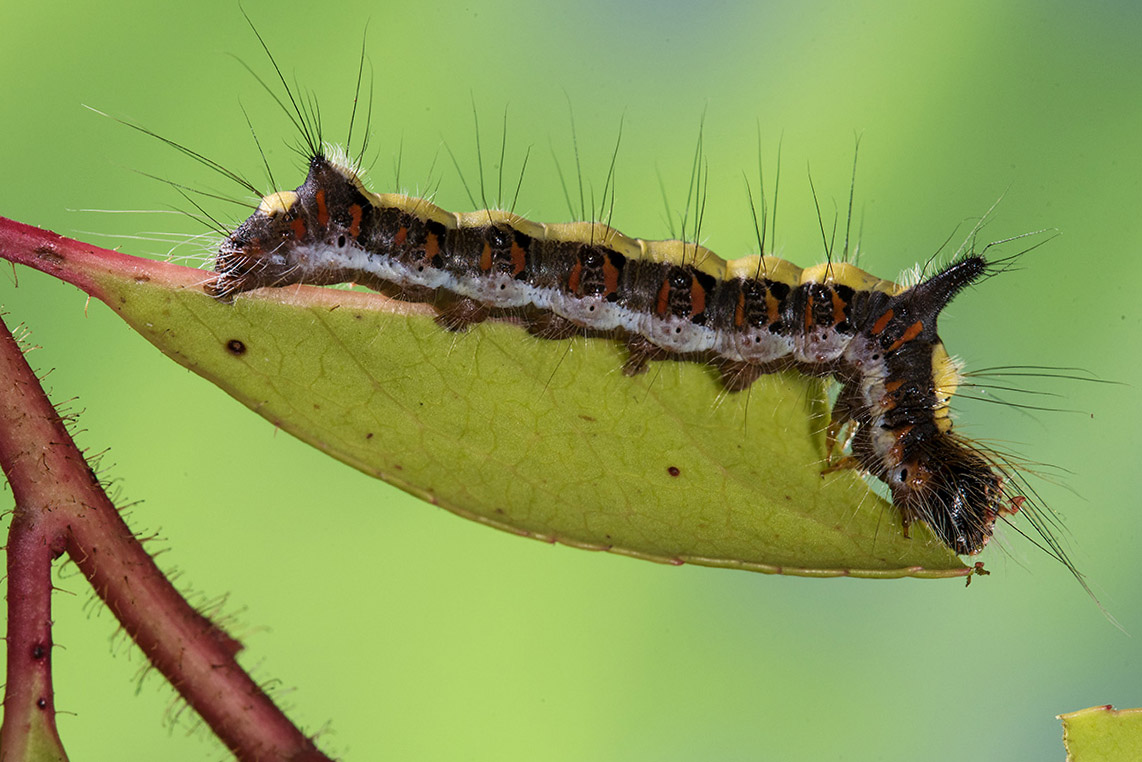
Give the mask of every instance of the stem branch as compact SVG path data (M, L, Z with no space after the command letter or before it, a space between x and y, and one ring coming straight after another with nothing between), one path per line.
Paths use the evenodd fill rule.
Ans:
M51 749L56 759L66 760L55 726L50 667L51 632L50 605L52 560L66 551L154 666L161 672L240 760L307 762L328 760L304 734L293 725L234 659L241 645L197 611L175 589L134 536L104 492L24 358L22 350L0 320L0 464L9 478L16 504L8 545L8 678L3 725L0 731L0 761L26 759L33 748ZM42 231L49 246L52 234Z

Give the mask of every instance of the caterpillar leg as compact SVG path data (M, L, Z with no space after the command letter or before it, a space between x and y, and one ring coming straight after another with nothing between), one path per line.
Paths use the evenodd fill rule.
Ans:
M748 388L762 375L770 371L762 365L736 361L727 361L719 364L718 368L723 386L727 391L734 392L744 391Z
M834 460L830 460L820 472L824 475L850 469L861 470L862 466L857 458L851 455L847 455Z
M403 301L425 303L430 303L434 301L435 289L425 286L409 285L405 285L395 290L393 297Z
M629 354L629 358L623 366L623 375L632 376L638 375L646 371L648 361L653 360L663 360L671 358L675 355L668 350L662 348L639 335L634 335L626 341Z
M858 467L853 456L842 456L837 462L836 468L834 468L834 453L842 453L850 448L860 426L859 422L855 419L854 414L861 404L859 388L854 385L846 384L842 388L832 409L830 420L826 432L826 459L830 471ZM839 463L848 460L854 461L853 465L839 465Z
M902 533L905 539L910 539L910 526L913 520L909 513L902 511L901 515Z
M830 422L826 431L826 462L831 465L834 463L834 455L845 452L851 445L859 425L851 418L840 420L834 417ZM843 460L852 456L842 456L837 460Z
M545 312L534 316L527 323L527 331L537 337L545 339L556 340L568 339L581 334L584 329L568 319L550 312Z
M489 315L487 307L479 302L468 297L459 297L443 308L440 313L435 319L440 326L450 331L459 332L465 331L472 325L486 320Z
M391 298L409 302L434 303L436 290L425 286L413 285L402 285L379 277L369 272L350 270L343 270L330 275L325 281L329 283L345 282L363 286Z

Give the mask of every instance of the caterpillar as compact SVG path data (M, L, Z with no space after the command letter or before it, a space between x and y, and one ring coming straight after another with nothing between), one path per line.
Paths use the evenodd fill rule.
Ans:
M927 279L907 288L875 277L843 261L803 269L765 253L727 262L702 246L678 240L654 241L631 238L598 221L543 225L502 210L450 213L423 199L367 191L353 162L313 141L306 181L294 190L273 192L262 199L256 211L227 237L218 251L210 293L226 301L247 290L301 283L319 285L353 282L405 299L436 304L441 324L456 331L491 317L512 317L541 338L561 339L578 333L625 341L630 353L624 373L642 373L650 360L699 360L717 367L728 390L741 391L760 375L790 369L840 382L828 432L831 452L841 431L849 429L850 452L828 467L857 467L887 484L906 530L914 520L928 524L942 541L960 554L977 554L991 537L996 519L1017 509L1004 465L952 432L948 404L959 382L959 370L937 335L937 317L956 294L996 267L981 254L965 254Z
M714 367L730 393L745 390L761 375L791 370L840 384L827 430L827 471L854 467L886 484L906 537L913 522L927 523L939 540L961 556L978 554L992 537L997 519L1015 514L1027 504L1009 460L953 432L949 404L961 381L961 365L948 354L936 331L939 314L962 289L1004 269L1010 259L988 259L988 247L959 254L937 273L908 286L878 278L845 261L831 261L804 269L764 252L730 261L691 241L634 239L597 220L544 225L496 208L455 214L417 196L372 193L363 182L358 159L323 142L315 108L298 102L257 29L253 29L285 89L285 102L265 86L302 135L309 172L300 187L265 194L249 217L226 235L215 256L214 277L205 290L219 300L229 302L245 291L298 284L327 285L352 282L395 297L435 305L442 329L458 331L490 318L512 319L541 340L561 340L577 335L625 342L629 355L622 372L632 375L644 372L652 361L698 361ZM1079 575L1035 511L1029 519L1053 555ZM217 165L178 145L170 144L217 169Z

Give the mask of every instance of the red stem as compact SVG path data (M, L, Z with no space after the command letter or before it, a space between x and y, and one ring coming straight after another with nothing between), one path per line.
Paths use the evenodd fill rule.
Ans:
M143 549L103 491L26 362L17 343L0 320L0 463L9 479L16 502L8 546L9 593L8 670L3 726L0 730L0 760L22 759L30 746L54 745L60 758L64 758L55 727L50 674L50 565L65 550L149 659L240 760L315 762L329 759L294 726L234 660L241 645L186 602Z
M21 760L37 756L36 749L53 749L57 758L66 759L56 728L50 660L52 648L51 617L51 563L62 551L63 531L52 513L23 507L28 504L18 499L10 528L7 549L8 590L7 683L5 692L3 725L0 729L0 760ZM14 343L10 335L4 335L0 341ZM0 424L7 431L8 423L6 414Z

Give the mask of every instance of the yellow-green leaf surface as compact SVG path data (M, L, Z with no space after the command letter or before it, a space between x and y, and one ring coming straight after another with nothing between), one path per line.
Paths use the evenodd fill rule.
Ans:
M1110 705L1092 707L1058 716L1063 721L1064 737L1068 762L1135 762L1142 759L1142 709L1116 710Z
M762 377L747 394L726 394L711 368L684 362L653 363L648 373L631 379L620 372L625 350L610 340L541 341L508 322L487 322L459 335L439 328L429 308L358 291L308 287L261 290L222 304L203 292L209 273L126 256L55 237L47 247L20 225L29 242L21 247L3 244L4 256L55 274L102 300L165 354L211 381L274 424L350 465L460 515L526 536L662 561L824 576L954 576L968 572L958 558L919 525L904 539L896 512L851 471L822 476L823 435L829 415L820 383L790 374Z

